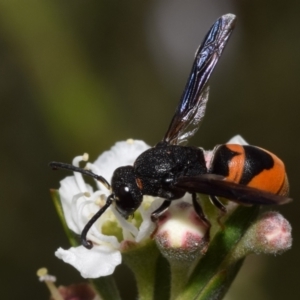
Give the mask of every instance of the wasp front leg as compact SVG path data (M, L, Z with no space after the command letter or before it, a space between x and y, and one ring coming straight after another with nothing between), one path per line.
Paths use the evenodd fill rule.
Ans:
M159 218L169 207L171 203L171 200L165 200L159 208L154 211L151 215L151 218L152 222L156 222Z

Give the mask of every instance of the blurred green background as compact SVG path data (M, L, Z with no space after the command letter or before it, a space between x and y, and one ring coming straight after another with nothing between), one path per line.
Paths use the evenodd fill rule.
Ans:
M36 270L45 265L58 279L58 284L67 284L82 281L76 270L54 257L54 252L59 246L69 247L51 201L48 188L56 188L66 173L52 172L47 165L50 160L70 162L74 156L88 152L92 161L103 151L109 148L117 141L129 138L142 139L152 146L161 139L168 125L184 87L196 49L210 26L220 15L231 12L238 16L237 27L210 81L211 91L207 113L201 129L191 143L209 149L239 133L250 143L271 150L285 161L291 185L292 204L277 208L292 222L294 241L292 250L279 257L250 257L233 287L230 299L300 299L299 280L300 274L299 251L299 204L300 186L298 182L300 121L299 112L300 37L299 14L300 1L279 2L255 0L157 1L124 1L0 0L0 91L1 135L0 266L1 299L48 299L48 290L37 280ZM123 292L129 294L123 299L134 299L134 289L126 289L129 272L126 268L119 268L116 274L119 283L125 285Z

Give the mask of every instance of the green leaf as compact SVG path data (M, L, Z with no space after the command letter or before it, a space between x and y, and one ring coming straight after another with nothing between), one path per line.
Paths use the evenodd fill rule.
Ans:
M244 259L240 259L229 268L225 270L222 270L213 277L195 300L206 299L222 299L228 290L231 284L243 263Z

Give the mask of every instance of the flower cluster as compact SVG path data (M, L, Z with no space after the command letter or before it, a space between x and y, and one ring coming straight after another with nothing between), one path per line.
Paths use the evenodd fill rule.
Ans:
M72 247L67 250L60 248L55 252L56 256L78 269L84 278L95 278L112 274L116 266L122 262L120 250L123 244L127 241L138 243L148 238L153 230L155 225L150 221L150 212L157 208L161 202L160 198L154 201L153 197L145 197L143 202L138 211L132 219L128 221L123 218L111 205L92 227L88 233L88 240L93 241L94 247L89 250L82 246ZM111 193L102 183L96 182L97 186L94 188L85 182L82 174L74 171L74 175L67 177L60 182L59 195L66 223L69 229L76 234L80 234L86 224L95 213L104 205L107 198ZM94 163L87 163L86 168L106 178L111 178L113 171L118 167L124 165L132 165L137 157L150 147L141 141L128 140L125 142L119 142L108 151L104 152ZM89 156L85 155L74 158L73 165L78 166L81 161L87 161Z
M112 274L117 266L122 263L122 257L136 275L139 292L143 294L142 290L151 294L155 289L155 266L158 255L164 256L169 262L168 272L171 272L171 298L176 298L179 294L182 299L190 297L190 293L197 296L199 291L208 285L217 285L211 291L218 291L229 284L220 272L220 268L233 270L241 259L252 253L261 253L278 254L290 249L292 241L290 224L280 214L273 212L265 213L258 217L259 211L258 205L251 208L245 208L231 201L223 203L228 211L225 216L211 206L206 196L200 194L200 201L206 215L212 226L199 217L195 211L192 202L191 195L186 193L184 197L173 202L166 212L160 216L156 223L151 221L151 215L165 200L145 195L140 206L134 215L125 220L118 212L112 203L93 225L87 233L87 239L94 244L91 250L73 241L73 246L67 250L60 248L54 253L57 257L72 265L81 273L82 277L94 279ZM104 184L96 180L91 184L87 183L81 173L75 171L73 176L68 176L60 182L60 187L57 193L60 207L62 211L61 215L69 236L80 235L85 226L89 221L105 204L112 191ZM142 141L129 140L116 143L110 150L105 152L93 163L88 162L88 155L86 154L74 158L72 164L76 167L84 163L85 168L104 177L109 183L115 169L122 166L133 165L137 157L150 147ZM227 143L247 145L247 142L240 136L235 136ZM213 151L205 151L204 155L208 166L213 156ZM201 276L202 272L213 275L209 278ZM151 293L149 287L151 281L153 286ZM225 244L227 253L223 252ZM189 289L185 288L189 281ZM148 263L145 271L146 258ZM115 296L110 295L107 299Z

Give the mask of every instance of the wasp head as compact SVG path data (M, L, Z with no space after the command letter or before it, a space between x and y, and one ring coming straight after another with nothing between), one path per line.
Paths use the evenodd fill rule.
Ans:
M143 194L136 182L136 178L133 166L126 166L124 167L120 167L115 170L113 174L112 181L112 189L114 196L115 204L116 208L121 215L125 218L127 218L134 213L135 210L139 207L141 203L143 198Z

